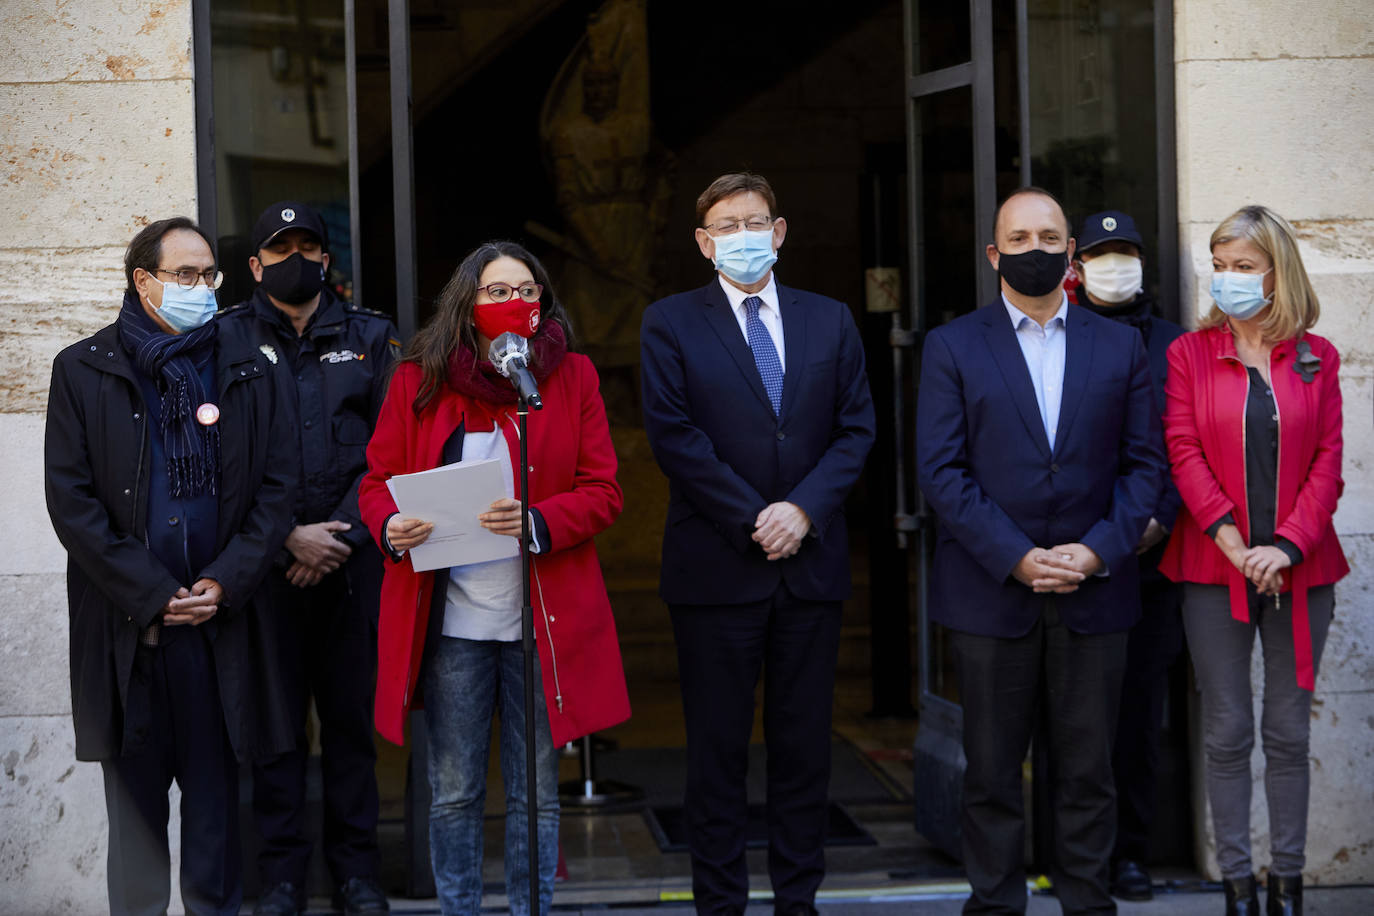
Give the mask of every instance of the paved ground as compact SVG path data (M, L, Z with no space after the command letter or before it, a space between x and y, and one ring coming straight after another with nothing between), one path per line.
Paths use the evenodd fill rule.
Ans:
M917 916L960 916L963 894L951 893L950 886L926 884L881 888L881 896L863 896L860 889L845 891L842 897L827 896L817 902L821 916L897 916L902 913ZM1223 910L1222 895L1214 889L1158 893L1154 900L1146 903L1119 903L1119 916L1219 916ZM1374 913L1374 886L1332 888L1309 888L1304 900L1306 916L1369 916ZM669 901L650 906L617 903L555 904L554 916L688 916L693 912L689 902ZM393 916L434 916L440 912L436 901L392 899ZM1061 911L1057 901L1051 896L1035 895L1029 899L1028 916L1057 916ZM747 916L771 916L773 907L765 901L750 906ZM486 907L485 912L497 913L505 911L498 905ZM328 909L312 909L312 913L324 915Z

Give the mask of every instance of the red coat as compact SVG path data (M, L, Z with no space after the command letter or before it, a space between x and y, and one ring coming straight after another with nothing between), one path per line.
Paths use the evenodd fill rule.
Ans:
M622 509L623 495L615 477L617 464L595 370L586 356L571 353L540 386L545 409L528 415L531 505L539 510L548 527L552 549L533 556L532 596L537 641L553 741L556 746L628 719L630 709L613 617L592 538L611 525ZM390 476L438 467L444 445L473 406L472 400L444 385L418 418L411 407L422 375L418 365L404 362L396 370L367 451L369 469L359 488L360 515L380 546L384 521L397 509L385 483ZM434 579L433 572L415 572L408 555L386 567L380 610L375 718L378 731L391 742L402 743L423 654ZM513 404L501 419L514 467L520 466Z
M1249 621L1244 575L1230 563L1205 530L1230 512L1248 544L1249 524L1245 482L1244 417L1250 376L1236 353L1232 335L1225 327L1201 330L1179 337L1169 348L1164 427L1173 477L1184 502L1159 568L1172 580L1229 586L1233 617ZM1336 582L1350 571L1331 521L1342 491L1342 402L1338 376L1339 354L1326 339L1306 333L1312 354L1320 359L1319 368L1310 384L1294 369L1295 340L1280 342L1270 357L1271 386L1279 418L1278 488L1275 537L1284 537L1301 549L1303 560L1285 576L1285 590L1292 590L1293 624L1298 684L1313 689L1314 669L1307 603L1307 588Z

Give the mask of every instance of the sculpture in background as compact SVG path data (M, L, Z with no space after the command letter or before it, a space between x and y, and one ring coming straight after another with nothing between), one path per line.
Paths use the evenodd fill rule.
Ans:
M640 317L646 304L657 296L651 264L665 224L671 191L672 156L653 141L650 114L648 41L645 0L608 0L590 17L587 30L562 66L546 98L540 118L541 143L554 181L558 205L568 231L562 234L533 223L530 232L557 247L567 259L559 274L560 294L572 316L579 342L604 375L637 366Z

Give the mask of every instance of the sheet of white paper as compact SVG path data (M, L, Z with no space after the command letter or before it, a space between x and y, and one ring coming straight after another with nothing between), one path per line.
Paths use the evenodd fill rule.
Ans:
M499 460L486 459L475 461L463 461L420 472L394 476L386 482L401 515L434 523L434 530L424 543L410 550L413 569L422 571L466 565L519 555L518 539L505 535L498 535L480 526L477 515L488 510L492 502L506 495Z

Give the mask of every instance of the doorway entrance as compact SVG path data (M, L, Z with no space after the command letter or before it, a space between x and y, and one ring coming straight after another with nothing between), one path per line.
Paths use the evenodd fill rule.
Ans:
M1173 290L1172 136L1162 136L1173 112L1160 83L1158 23L1172 8L1159 0L853 0L844 4L651 3L631 0L195 0L201 222L214 228L226 276L224 304L246 297L251 285L243 240L257 211L281 197L303 197L325 213L334 247L330 282L342 296L395 316L404 336L424 322L450 273L466 252L486 238L516 238L545 261L601 378L627 499L623 516L597 541L621 635L635 718L603 739L605 774L650 787L676 779L671 761L683 745L670 626L656 592L666 488L639 426L638 317L654 298L708 283L713 275L692 241L695 196L721 172L748 169L768 176L791 228L777 268L785 283L850 302L864 339L881 431L864 480L849 503L855 595L845 608L836 727L886 797L866 799L903 862L915 863L929 846L911 830L913 703L958 702L939 634L922 626L922 569L929 547L910 468L914 365L921 331L993 298L994 281L980 256L997 196L1031 180L1063 196L1072 219L1105 207L1132 208L1158 258L1146 262L1153 283ZM380 769L386 812L399 838L406 818L407 752L385 746ZM425 870L401 840L408 887ZM643 762L612 774L616 752Z

